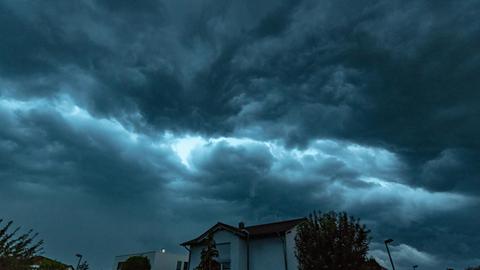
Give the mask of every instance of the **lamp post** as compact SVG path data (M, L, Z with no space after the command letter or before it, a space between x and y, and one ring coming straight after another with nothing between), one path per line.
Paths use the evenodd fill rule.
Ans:
M75 256L79 258L77 265L76 270L78 270L83 256L80 254L76 254Z
M394 264L392 259L390 251L388 245L389 243L393 242L393 239L388 239L384 241L388 255L392 266L392 270L395 270Z

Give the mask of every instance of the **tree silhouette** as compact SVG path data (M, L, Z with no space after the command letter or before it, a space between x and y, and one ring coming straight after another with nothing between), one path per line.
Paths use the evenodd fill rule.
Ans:
M385 270L387 269L383 267L373 258L369 258L366 262L364 266L364 267L360 268L363 270Z
M370 231L366 229L365 225L360 225L359 220L352 217L348 217L345 212L341 213L330 212L322 215L317 212L313 212L305 222L299 225L298 232L296 238L296 256L299 262L299 270L312 270L325 269L340 270L363 269L382 269L374 260L366 258L370 239L368 235Z
M79 265L77 270L87 270L89 269L89 265L87 261L84 261Z
M36 241L37 234L30 230L26 233L19 235L17 235L20 230L20 226L13 230L10 229L14 222L10 221L0 228L0 269L19 270L29 269L35 256L42 250L43 240ZM0 225L4 220L0 219Z
M149 270L151 269L151 265L149 260L147 257L139 256L135 256L128 258L121 266L121 270Z
M216 245L212 235L210 233L205 240L206 246L206 248L203 248L201 254L201 259L200 264L194 269L197 270L220 270L220 264L216 259L219 255L219 253L217 249L216 250Z

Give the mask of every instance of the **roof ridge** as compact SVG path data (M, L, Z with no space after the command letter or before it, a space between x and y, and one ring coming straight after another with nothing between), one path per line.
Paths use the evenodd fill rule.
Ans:
M296 221L306 220L306 217L302 217L304 218L299 218L287 220L273 222L267 223L257 224L255 225L245 226L246 229L249 228L260 226L263 226L272 225L286 223Z
M204 238L214 229L219 226L225 227L227 229L232 231L233 233L238 234L242 234L243 232L238 228L234 226L218 221L216 224L211 227L206 231L199 236L191 240L180 244L181 245L183 246L187 245L191 242L196 242Z

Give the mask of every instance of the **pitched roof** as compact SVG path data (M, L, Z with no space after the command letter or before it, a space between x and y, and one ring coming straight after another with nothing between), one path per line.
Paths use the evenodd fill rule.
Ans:
M180 245L184 246L188 246L196 244L200 244L206 237L209 233L213 233L220 230L226 230L231 232L243 238L247 238L247 234L251 238L257 238L266 237L279 234L284 233L307 219L304 218L283 221L271 223L249 226L247 226L243 229L219 222L198 237L189 241L185 242Z
M208 235L208 234L213 233L220 230L226 230L231 232L240 236L244 236L244 231L243 233L240 229L230 225L219 222L213 226L198 237L188 241L180 244L182 246L197 244L201 243Z
M250 237L257 237L266 236L274 234L282 233L287 231L306 220L305 218L298 218L300 219L296 219L283 221L272 223L263 224L245 227L245 228L248 232L250 235Z

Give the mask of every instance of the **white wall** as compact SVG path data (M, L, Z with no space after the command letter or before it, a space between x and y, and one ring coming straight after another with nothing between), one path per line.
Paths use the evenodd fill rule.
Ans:
M165 253L157 252L155 258L155 267L154 269L153 265L151 270L176 270L177 262L180 261L182 262L181 268L179 269L183 270L183 264L188 261L188 255L184 255Z
M189 270L192 270L199 265L201 256L201 252L204 246L195 246L190 248L192 249L190 250L191 254L190 257Z
M250 240L250 270L285 270L283 244L281 237L271 237L267 238Z
M297 233L297 229L293 228L292 230L286 232L286 246L287 260L288 270L297 270L298 268L298 261L295 255L296 245L295 241L295 237Z
M247 244L245 240L241 239L239 239L238 244L238 253L239 261L238 268L236 270L247 270ZM232 267L232 270L234 270L234 269Z

